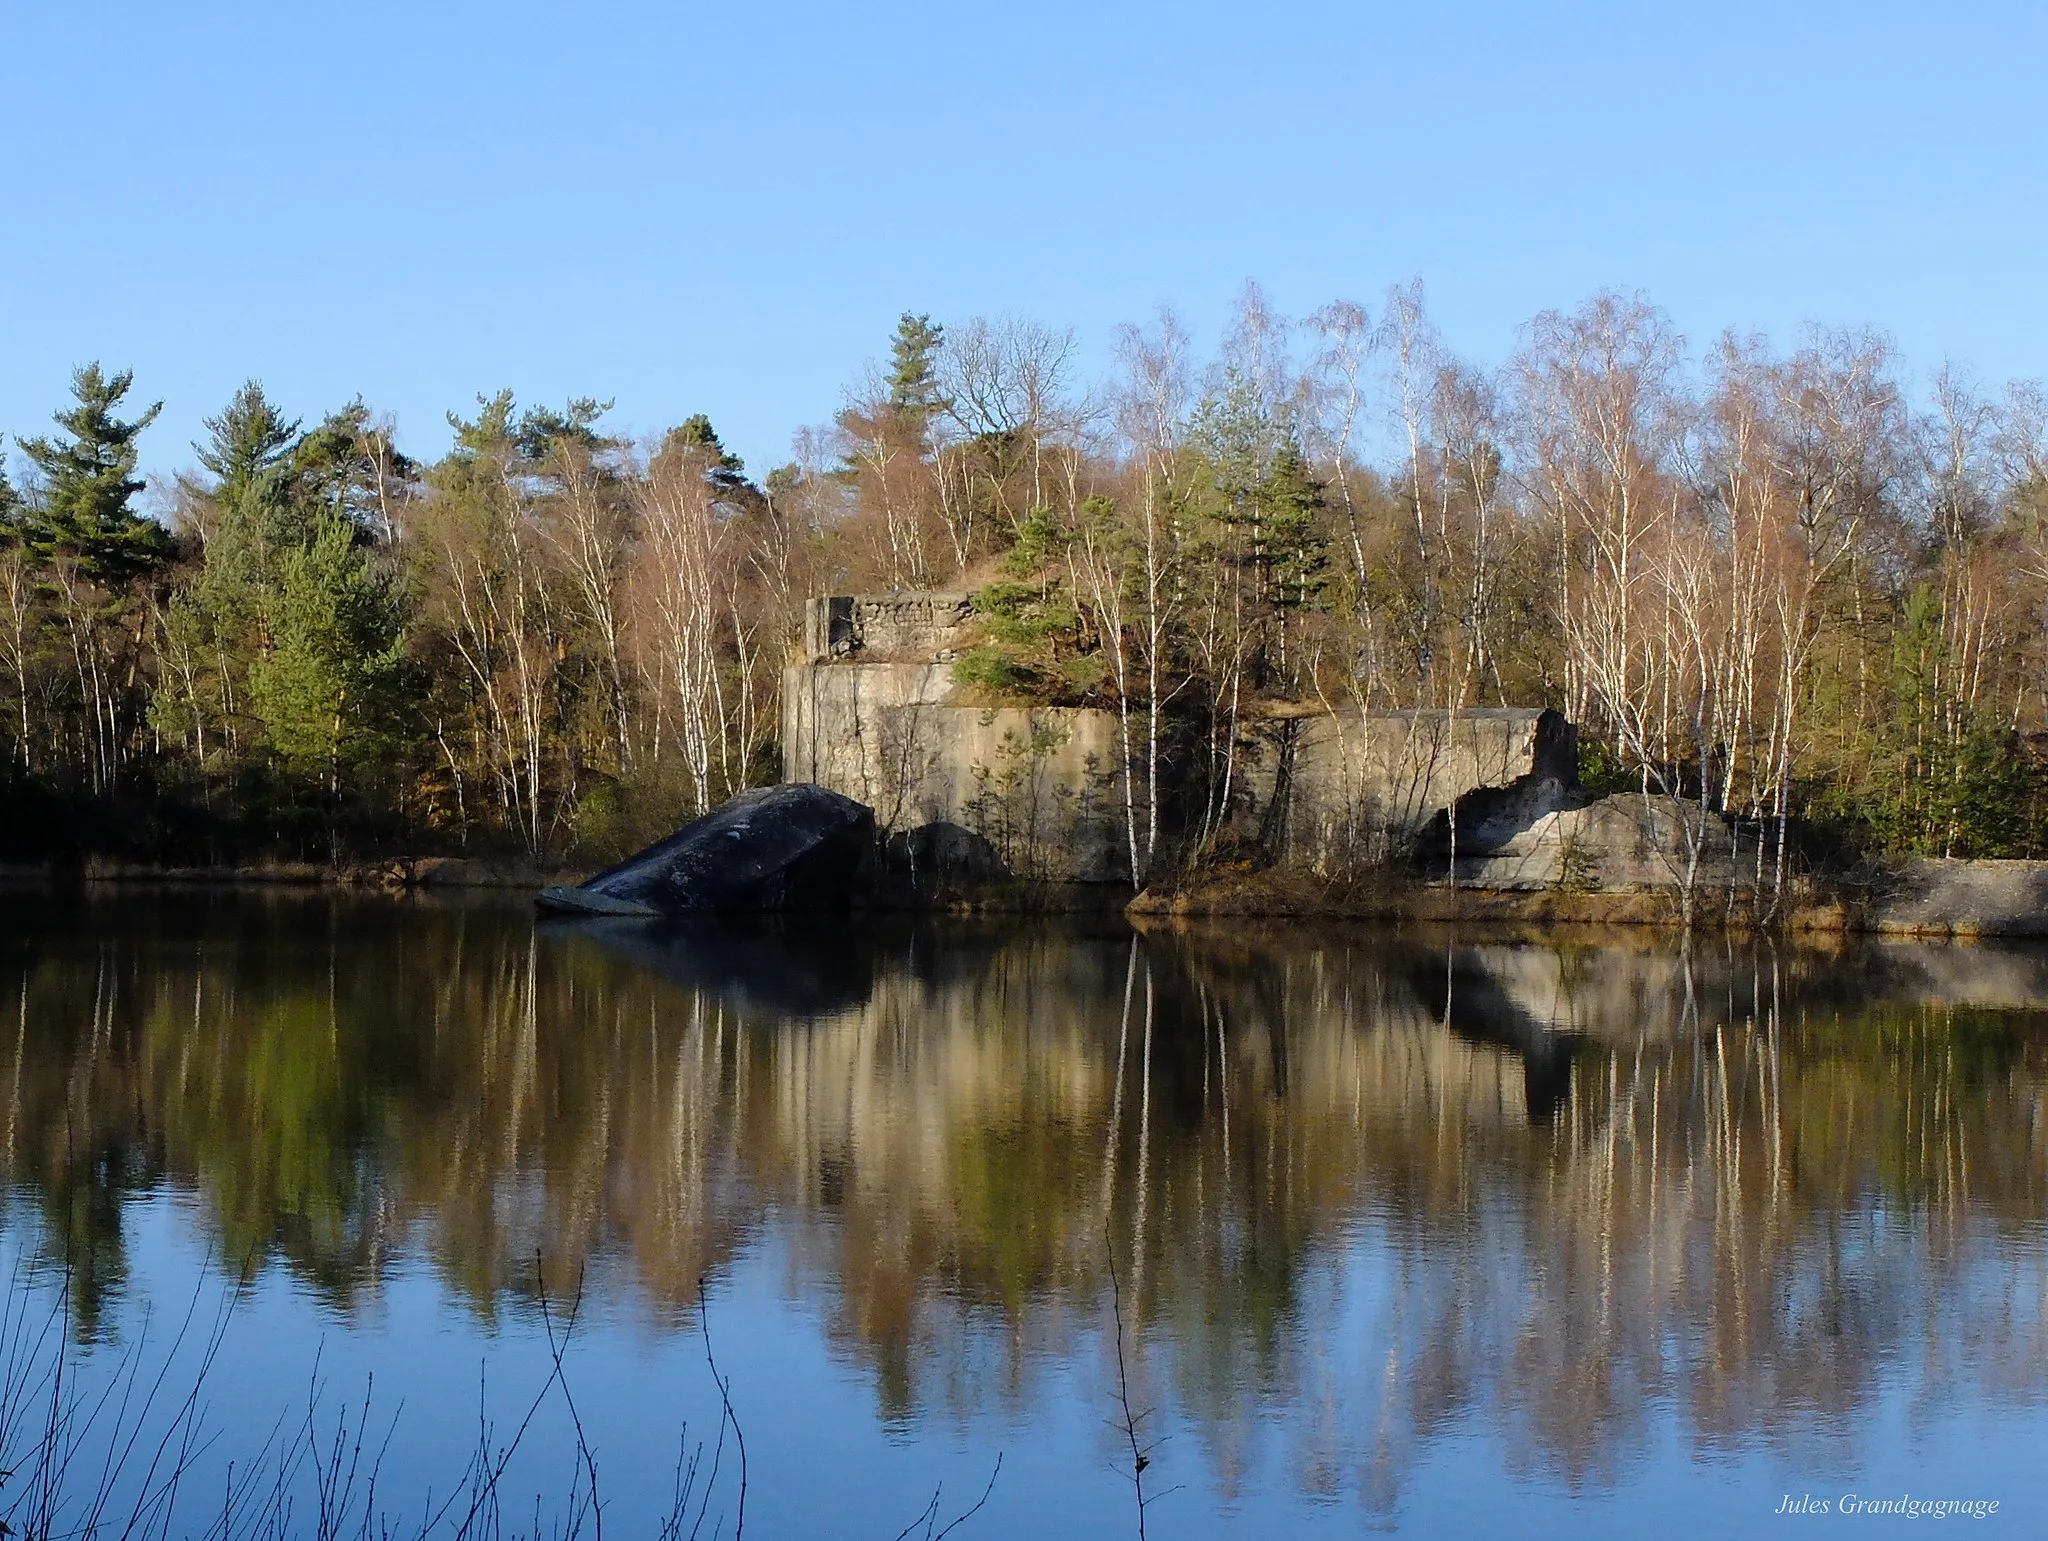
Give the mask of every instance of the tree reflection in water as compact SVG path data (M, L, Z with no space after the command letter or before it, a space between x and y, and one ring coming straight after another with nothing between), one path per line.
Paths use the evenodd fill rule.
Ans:
M78 1330L90 1336L129 1283L121 1214L130 1197L166 1184L197 1194L224 1254L292 1271L347 1317L405 1255L431 1257L448 1291L484 1319L530 1290L535 1255L557 1280L594 1262L624 1266L656 1313L692 1321L697 1285L775 1227L844 1350L869 1367L884 1420L1034 1405L1048 1364L1107 1354L1106 1224L1125 1253L1133 1403L1171 1409L1226 1495L1258 1459L1278 1461L1298 1486L1390 1509L1433 1439L1476 1424L1504 1441L1512 1464L1595 1489L1624 1479L1669 1423L1695 1449L1847 1450L1886 1376L1908 1376L1915 1406L2038 1404L2048 1380L2044 1334L2048 957L1888 945L1833 954L1749 944L1490 944L1317 930L1137 935L1119 926L829 924L537 927L522 910L300 896L5 900L0 989L15 1021L0 1057L11 1180L73 1251Z

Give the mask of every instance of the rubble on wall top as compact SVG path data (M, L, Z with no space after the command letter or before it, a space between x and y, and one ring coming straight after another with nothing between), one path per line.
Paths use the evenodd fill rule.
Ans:
M972 593L964 591L906 591L882 594L821 596L806 601L804 651L808 662L893 661L951 662L973 617Z

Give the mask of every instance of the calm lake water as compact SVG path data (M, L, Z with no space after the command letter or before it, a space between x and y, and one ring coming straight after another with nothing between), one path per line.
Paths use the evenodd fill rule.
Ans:
M2048 953L1891 944L1829 953L1633 938L1516 944L1296 925L1137 936L1120 923L857 924L843 920L665 930L635 922L537 923L523 905L176 891L166 894L0 896L0 1112L8 1186L0 1265L12 1280L0 1364L28 1363L58 1293L73 1387L204 1376L173 1536L219 1519L228 1468L278 1472L311 1531L321 1486L309 1458L366 1420L378 1481L347 1498L421 1523L484 1447L510 1451L504 1526L559 1528L595 1475L612 1535L654 1535L690 1451L704 1445L686 1517L733 1532L740 1467L706 1352L706 1328L745 1440L747 1534L895 1537L938 1497L937 1526L989 1493L957 1538L1137 1534L1126 1404L1145 1450L1148 1535L1737 1535L1770 1526L1785 1496L1997 1500L1986 1530L2048 1531ZM0 1394L0 1438L36 1439L35 1402ZM593 1463L582 1463L548 1347L569 1332L563 1370ZM134 1423L176 1422L170 1391Z

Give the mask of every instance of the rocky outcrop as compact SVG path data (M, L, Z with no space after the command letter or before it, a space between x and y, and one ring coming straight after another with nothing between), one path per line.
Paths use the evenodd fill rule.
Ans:
M1622 793L1575 805L1547 809L1517 828L1519 813L1504 801L1475 820L1469 841L1465 829L1459 829L1454 870L1459 885L1506 891L1556 890L1598 892L1621 892L1676 889L1684 883L1689 866L1696 889L1727 886L1732 850L1727 826L1715 813L1702 811L1697 803L1666 796Z
M1911 935L2048 937L2048 862L2016 860L1914 859L1898 870L1890 891L1871 907L1868 924L1880 932Z
M552 912L612 915L679 915L705 911L776 911L839 908L857 899L875 844L873 811L857 801L816 785L786 785L746 791L670 836L576 887L548 887L538 896L541 907Z

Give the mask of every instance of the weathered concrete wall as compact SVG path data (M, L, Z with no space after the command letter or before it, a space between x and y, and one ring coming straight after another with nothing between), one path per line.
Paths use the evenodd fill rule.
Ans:
M870 805L887 833L940 822L986 837L1015 874L1065 883L1130 880L1119 721L1112 711L956 705L950 659L973 638L973 601L963 593L814 598L806 609L805 658L785 671L782 726L784 780L817 783ZM1417 846L1454 805L1471 811L1461 850L1511 837L1541 812L1576 801L1575 738L1560 714L1530 709L1370 714L1298 712L1247 723L1229 811L1234 833L1253 837L1268 857L1335 876Z
M1576 802L1576 735L1561 714L1536 708L1377 713L1321 712L1275 720L1253 735L1258 757L1247 766L1246 787L1270 849L1289 863L1332 875L1394 854L1427 837L1454 807L1460 810L1459 849L1482 850L1506 840L1541 812ZM1472 795L1484 789L1500 794L1475 803Z
M1555 711L1493 709L1402 713L1282 712L1246 725L1231 820L1278 861L1337 877L1412 847L1440 859L1461 887L1508 892L1669 892L1685 878L1688 845L1700 845L1696 882L1704 893L1726 889L1750 870L1749 852L1736 863L1727 826L1672 798L1623 794L1588 802L1576 787L1576 730ZM1047 881L1116 883L1130 879L1118 721L1110 711L955 705L950 661L973 640L973 596L964 592L814 598L807 604L804 659L784 672L782 735L784 780L818 783L871 806L885 834L949 825L985 838L1013 874ZM1901 868L1892 891L1842 914L1844 924L1899 933L2048 937L2048 862L1916 861Z
M949 822L985 837L1015 874L1065 882L1127 882L1130 866L1117 717L1097 709L953 706L950 664L833 662L789 666L784 677L782 731L784 780L814 782L869 804L884 832ZM1473 714L1294 719L1253 751L1238 787L1246 827L1266 832L1265 845L1277 859L1333 875L1385 854L1388 839L1411 844L1446 806L1478 787L1506 787L1540 768L1538 712Z
M945 704L951 689L950 665L943 663L843 663L790 666L784 676L782 734L785 780L814 782L869 804L885 832L938 823L956 824L988 839L1012 873L1055 882L1111 882L1128 878L1129 862L1122 812L1117 722L1111 713L1078 709L956 706Z
M972 595L964 592L908 592L880 595L815 597L806 602L804 645L806 661L813 663L858 659L865 661L950 661L962 644L973 617Z

